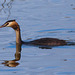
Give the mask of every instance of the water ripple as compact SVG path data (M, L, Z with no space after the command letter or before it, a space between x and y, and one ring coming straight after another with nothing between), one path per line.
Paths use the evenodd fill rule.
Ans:
M74 74L75 75L75 72L58 72L60 73L56 73L60 75L60 74L64 75L62 74L66 75L70 75Z
M60 31L64 30L70 32L75 32L75 29L52 29L48 30L41 30L36 32L42 32L40 33L44 32L55 31Z

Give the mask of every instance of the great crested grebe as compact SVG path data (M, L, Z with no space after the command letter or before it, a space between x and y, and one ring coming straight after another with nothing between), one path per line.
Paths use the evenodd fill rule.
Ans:
M66 45L68 43L64 40L60 40L56 38L43 38L35 40L28 42L23 42L21 38L20 30L20 26L18 24L15 20L10 20L6 22L1 26L0 27L0 28L5 27L11 27L15 30L16 34L16 43L23 44L27 44L36 45L49 46L59 46Z

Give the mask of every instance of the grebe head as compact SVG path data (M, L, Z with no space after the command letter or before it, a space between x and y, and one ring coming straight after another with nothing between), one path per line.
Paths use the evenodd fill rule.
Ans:
M19 28L19 27L18 23L14 20L10 20L6 22L1 26L0 27L0 28L5 27L11 27L15 30L18 30Z
M10 20L6 22L1 26L0 27L0 28L5 27L11 27L15 30L16 34L16 43L22 44L20 43L22 43L20 31L20 28L18 24L15 20Z

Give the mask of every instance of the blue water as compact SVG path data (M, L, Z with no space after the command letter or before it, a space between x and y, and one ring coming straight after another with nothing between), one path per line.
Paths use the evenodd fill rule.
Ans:
M1 25L8 20L14 19L17 21L21 28L21 32L22 38L24 41L28 41L40 38L49 37L53 38L57 38L66 40L70 41L75 42L75 0L1 0L0 3L0 25ZM68 46L64 46L52 47L51 49L41 48L33 46L29 46L25 45L21 46L21 50L16 52L17 47L18 48L15 43L15 32L12 28L8 28L9 27L5 28L1 28L0 31L0 75L14 75L12 74L21 75L75 75L75 45ZM16 59L15 63L13 60L15 60ZM14 54L16 53L16 55ZM18 49L19 50L20 48Z

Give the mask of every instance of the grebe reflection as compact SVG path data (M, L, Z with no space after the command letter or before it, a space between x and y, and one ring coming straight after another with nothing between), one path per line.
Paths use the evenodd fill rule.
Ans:
M16 61L19 61L21 57L21 44L16 44L16 48L15 59L13 60L6 60L1 64L5 64L3 65L10 67L15 67L19 65L20 64Z

